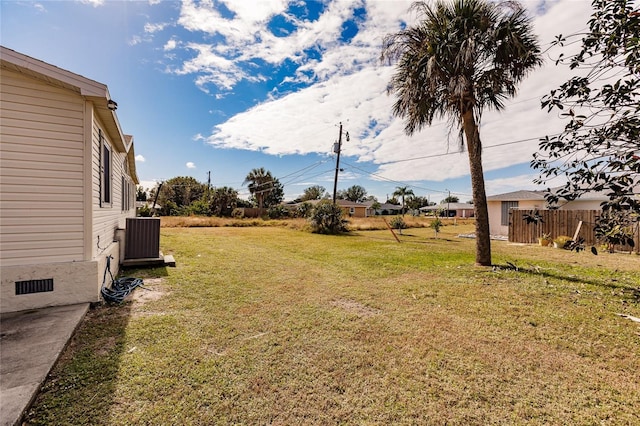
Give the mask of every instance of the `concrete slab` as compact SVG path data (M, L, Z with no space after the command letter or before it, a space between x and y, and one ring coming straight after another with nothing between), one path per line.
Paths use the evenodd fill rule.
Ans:
M32 403L45 379L66 346L69 340L89 309L89 303L61 306L3 314L0 318L0 426L11 426L19 424L25 412Z
M175 259L173 255L164 255L164 264L167 266L172 267L176 267L176 263Z

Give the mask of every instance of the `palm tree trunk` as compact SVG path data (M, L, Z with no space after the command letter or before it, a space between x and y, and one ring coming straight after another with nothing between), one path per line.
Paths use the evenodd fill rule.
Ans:
M478 127L475 121L473 110L469 110L463 114L462 119L463 129L466 137L470 167L473 200L476 216L476 265L485 266L492 266L491 253L488 212L482 162L482 147Z

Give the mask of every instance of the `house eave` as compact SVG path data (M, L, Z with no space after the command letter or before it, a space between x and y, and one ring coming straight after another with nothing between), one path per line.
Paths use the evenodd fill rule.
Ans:
M112 100L106 85L50 64L15 51L0 45L0 65L6 69L36 79L43 81L51 85L75 92L87 100L92 102L100 119L104 124L106 133L120 152L127 152L128 148L115 111L108 109L108 102Z

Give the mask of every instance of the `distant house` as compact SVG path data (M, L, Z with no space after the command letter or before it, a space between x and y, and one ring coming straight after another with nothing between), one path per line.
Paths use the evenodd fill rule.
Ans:
M347 200L336 200L336 204L343 209L343 215L350 217L367 217L375 215L375 211L371 208L371 205L363 203L358 202L354 202Z
M341 207L342 210L345 217L367 217L375 215L375 211L372 209L370 204L354 202L348 200L336 199L336 204ZM310 200L291 204L289 203L284 206L288 209L292 209L297 207L302 204L307 203L315 206L317 204L323 201L328 201L324 199L322 200Z
M490 226L490 233L493 235L508 235L509 229L509 212L511 209L532 210L542 210L553 208L564 210L597 210L601 208L600 204L608 199L607 196L600 192L594 192L585 194L581 197L575 200L569 201L561 201L557 205L549 206L544 197L546 191L520 190L517 191L489 196L487 198L487 203Z
M397 215L402 213L402 206L385 202L381 204L376 210L375 208L374 214L379 215ZM376 201L367 201L363 203L367 205L371 208Z
M475 209L473 204L465 203L442 203L437 205L431 206L425 206L420 208L420 211L424 213L431 213L446 217L467 218L471 218L475 216Z
M118 106L111 98L106 85L0 46L0 290L0 312L10 312L49 306L98 301L108 257L112 257L111 272L116 276L120 259L120 242L116 241L116 230L126 226L126 218L135 217L135 200L137 179L133 138L123 134L115 110Z

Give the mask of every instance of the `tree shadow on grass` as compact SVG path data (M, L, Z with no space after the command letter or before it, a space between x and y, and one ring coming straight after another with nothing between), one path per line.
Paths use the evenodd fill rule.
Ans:
M617 290L622 290L625 294L629 292L632 296L631 298L640 301L640 287L636 288L632 286L617 282L612 278L608 281L596 279L580 277L573 275L564 274L557 271L534 267L529 268L525 267L520 267L510 263L503 265L497 264L493 266L493 270L500 269L515 271L521 273L555 279L563 280L574 283L585 284Z

